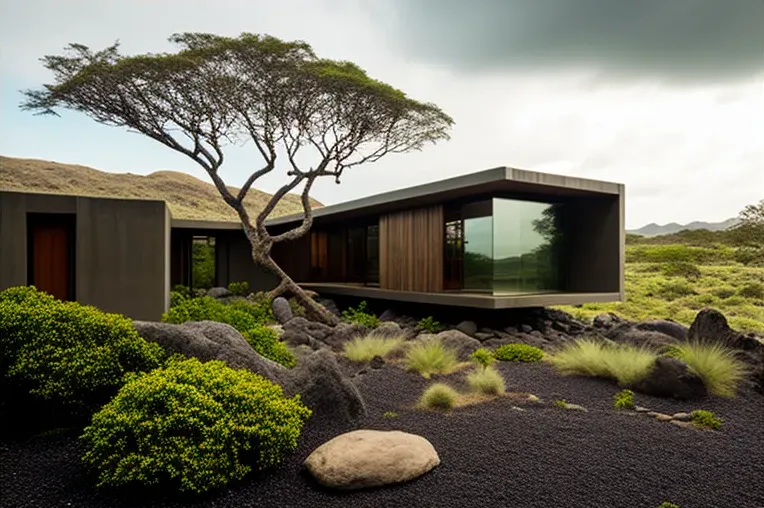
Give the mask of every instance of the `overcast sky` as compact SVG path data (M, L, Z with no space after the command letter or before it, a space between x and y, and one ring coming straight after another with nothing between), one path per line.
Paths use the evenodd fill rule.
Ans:
M38 117L19 111L20 89L39 87L50 79L37 58L59 52L72 41L100 48L120 39L124 53L170 51L166 38L174 32L201 31L236 36L243 30L308 41L321 56L355 61L377 78L395 85L417 99L435 102L456 120L451 140L416 153L394 156L348 172L339 186L329 179L315 186L314 198L329 204L502 165L621 182L627 187L627 227L634 228L650 222L719 221L735 215L744 206L764 198L764 0L334 0L22 0L0 0L0 154L81 164L108 171L145 174L165 168L208 177L190 161L155 142L116 128L102 126L83 116L64 111L62 118ZM231 154L221 173L231 185L239 185L258 162L252 148L243 147ZM260 189L273 192L285 178L283 172L262 182Z

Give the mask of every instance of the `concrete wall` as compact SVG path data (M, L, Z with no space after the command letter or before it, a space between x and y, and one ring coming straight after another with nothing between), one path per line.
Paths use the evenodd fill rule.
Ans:
M624 214L624 196L622 194L594 198L578 199L570 202L566 219L567 223L566 231L568 256L567 292L595 292L620 293L622 300L624 295L625 231Z
M147 320L158 320L169 305L170 214L163 201L110 199L10 192L0 192L0 289L27 284L27 213L76 213L75 278L75 298L81 303L95 306L105 311L123 314L134 319Z

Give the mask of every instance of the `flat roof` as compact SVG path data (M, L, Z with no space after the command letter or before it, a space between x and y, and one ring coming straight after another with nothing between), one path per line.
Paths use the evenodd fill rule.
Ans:
M490 309L501 309L535 307L545 307L557 305L578 305L589 303L619 302L623 299L619 292L558 292L527 294L519 294L497 295L463 292L418 292L382 289L381 288L350 284L332 283L309 283L297 282L300 287L314 291L322 295L340 295L371 299L432 304L463 307Z
M313 211L314 220L330 216L334 219L350 218L354 216L379 214L401 209L424 206L469 196L491 193L518 194L533 198L580 197L600 195L618 195L623 193L624 184L519 169L510 167L497 167L490 169L433 182L391 191L333 205L318 208ZM266 222L266 226L276 226L301 221L304 214L296 213L271 219Z
M322 217L340 220L365 215L374 215L408 208L425 206L475 195L501 193L533 198L583 197L601 195L618 195L624 192L624 184L548 173L536 172L504 166L378 194L341 203L313 209L314 222L321 222ZM234 230L243 228L238 221L217 221L172 219L172 227L178 228L202 230ZM299 222L303 217L303 212L268 219L265 226L276 226Z

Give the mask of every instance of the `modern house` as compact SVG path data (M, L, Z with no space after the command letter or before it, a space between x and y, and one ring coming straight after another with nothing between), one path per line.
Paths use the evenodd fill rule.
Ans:
M312 231L298 240L275 245L273 258L298 283L321 294L495 309L624 300L624 186L620 184L501 167L316 209ZM61 298L72 299L138 319L158 319L168 306L170 286L177 284L193 285L191 265L192 244L196 241L214 242L216 286L246 280L252 289L268 290L278 282L252 262L250 245L238 223L173 219L164 202L0 191L0 288L31 283ZM300 225L301 214L270 219L266 227L276 234Z

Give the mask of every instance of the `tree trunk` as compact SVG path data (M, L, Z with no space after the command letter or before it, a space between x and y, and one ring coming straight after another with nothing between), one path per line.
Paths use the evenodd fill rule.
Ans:
M280 285L270 292L270 296L274 298L286 292L292 293L298 302L304 307L309 318L317 320L332 326L336 325L340 321L337 317L320 304L308 296L303 289L288 276L272 259L269 253L261 253L259 256L253 253L253 257L254 261L262 265L280 279Z

